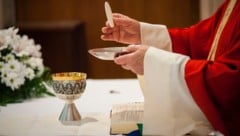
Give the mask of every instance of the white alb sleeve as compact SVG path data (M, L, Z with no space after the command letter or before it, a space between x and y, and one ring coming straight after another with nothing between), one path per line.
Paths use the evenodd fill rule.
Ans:
M167 27L164 25L160 25L150 24L142 22L140 22L141 40L141 44L144 45L148 45L168 51L172 51L172 45L169 33L168 32Z
M190 57L183 55L162 50L154 47L150 47L146 53L144 59L144 87L143 91L144 99L144 129L143 133L147 135L167 135L178 136L190 133L194 135L207 135L211 130L211 126L206 118L202 112L193 99L188 89L184 76L184 72L185 66Z

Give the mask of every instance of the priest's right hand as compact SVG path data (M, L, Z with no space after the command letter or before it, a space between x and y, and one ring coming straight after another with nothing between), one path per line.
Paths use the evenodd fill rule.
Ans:
M107 21L106 24L103 28L102 26L102 32L101 39L105 41L115 41L120 43L129 44L139 44L141 43L140 28L140 22L127 16L118 13L114 13L113 16L114 26L112 29Z

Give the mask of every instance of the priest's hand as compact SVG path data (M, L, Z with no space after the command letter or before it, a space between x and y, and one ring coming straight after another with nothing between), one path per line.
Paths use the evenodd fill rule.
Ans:
M129 45L126 50L127 54L123 55L121 55L115 58L114 61L116 64L121 65L124 69L129 70L130 70L134 73L139 75L143 75L144 73L144 57L146 52L149 47L150 46L138 45Z
M141 42L140 29L140 25L139 21L136 20L124 15L118 13L114 13L113 16L114 26L112 29L107 21L106 23L106 26L102 27L102 32L101 39L107 41L114 41L126 44L140 44Z

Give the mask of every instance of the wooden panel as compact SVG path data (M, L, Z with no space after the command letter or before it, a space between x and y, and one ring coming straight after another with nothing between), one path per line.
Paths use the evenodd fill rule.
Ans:
M33 0L16 0L16 8L17 22L26 21L54 21L75 20L79 20L84 22L86 27L86 33L87 49L95 48L100 47L121 46L125 46L125 45L113 42L105 42L100 39L101 32L101 28L105 23L106 19L104 11L104 0ZM119 12L127 15L141 21L153 23L161 23L165 24L169 27L182 27L191 25L199 20L199 13L198 9L199 5L198 0L183 0L179 1L173 0L108 0L111 5L113 12ZM110 61L104 61L98 60L89 55L87 56L89 58L88 65L88 73L89 77L94 78L118 78L135 77L135 75L128 71L124 70Z

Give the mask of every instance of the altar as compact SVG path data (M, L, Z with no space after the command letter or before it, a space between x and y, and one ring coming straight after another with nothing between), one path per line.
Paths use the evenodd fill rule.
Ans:
M75 126L66 126L61 124L58 120L60 114L64 105L64 101L61 100L56 97L46 97L35 99L28 100L21 103L9 104L5 107L0 107L0 135L13 136L70 136L108 136L110 128L110 111L113 104L123 103L130 102L139 102L144 100L143 96L137 79L87 79L87 86L85 91L79 99L75 101L76 106L82 117L82 120Z

